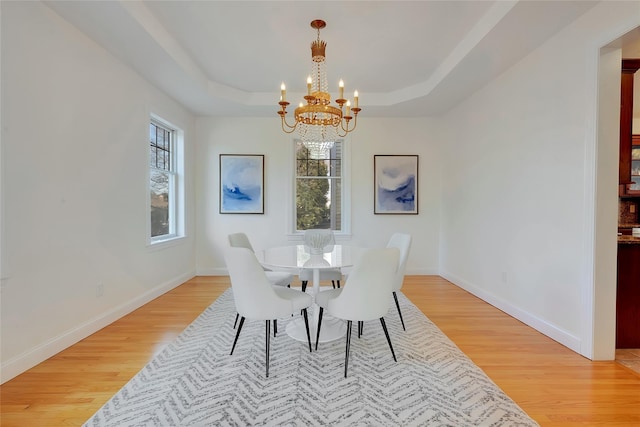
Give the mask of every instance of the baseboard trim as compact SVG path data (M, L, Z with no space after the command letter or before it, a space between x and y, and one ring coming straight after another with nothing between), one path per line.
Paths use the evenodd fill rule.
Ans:
M405 272L405 276L430 276L439 275L439 273L437 269L422 268L418 268L416 269L407 269Z
M226 268L203 268L201 269L197 269L196 274L198 276L228 276L228 272ZM436 269L430 269L420 268L418 269L413 269L405 271L405 275L414 275L421 276L436 275L440 275ZM285 269L283 270L288 271L295 275L298 272L293 269Z
M199 276L228 276L228 272L226 268L201 268L196 270L196 275Z
M450 273L441 271L440 276L457 286L467 291L509 315L515 318L575 352L580 354L581 342L580 338L555 325L528 312L518 307L503 299L485 291L477 286Z
M187 281L195 276L195 272L189 272L164 283L125 303L111 309L90 320L51 339L3 363L0 370L0 384L6 382L87 337L126 315Z

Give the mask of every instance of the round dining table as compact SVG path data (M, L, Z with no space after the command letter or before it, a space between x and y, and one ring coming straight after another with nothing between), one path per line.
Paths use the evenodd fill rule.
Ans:
M319 311L318 307L315 303L315 296L320 290L320 270L325 269L352 267L366 249L361 247L337 244L333 245L333 249L328 252L317 251L304 245L294 245L269 248L255 252L258 260L264 267L275 270L291 270L311 269L313 273L313 287L307 287L307 292L311 294L314 299L313 312L310 323L311 340L315 342ZM324 314L319 342L328 342L344 336L346 332L346 325L344 321ZM297 340L307 342L305 325L301 317L297 317L288 323L286 330L288 335Z

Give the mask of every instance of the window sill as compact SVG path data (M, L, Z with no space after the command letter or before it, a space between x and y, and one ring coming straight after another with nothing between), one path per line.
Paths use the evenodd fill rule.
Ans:
M352 237L352 233L338 232L334 232L334 234L336 242L342 242L351 241ZM304 233L302 232L297 232L299 233L295 233L287 234L287 239L290 241L298 241L302 242L303 241Z
M147 250L152 251L162 250L167 248L176 246L182 244L185 239L186 241L186 236L172 236L165 239L160 240L156 240L147 244Z

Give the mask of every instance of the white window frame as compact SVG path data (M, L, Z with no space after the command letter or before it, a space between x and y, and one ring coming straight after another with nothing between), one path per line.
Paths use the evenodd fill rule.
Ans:
M347 240L351 238L351 146L349 138L347 137L339 140L342 145L342 169L341 188L342 192L341 203L341 212L342 220L341 229L334 232L336 240ZM289 164L290 168L289 173L290 178L287 204L289 207L285 216L287 223L287 231L289 240L301 240L304 232L297 230L296 211L296 151L298 139L291 140L291 155Z
M151 114L146 126L147 164L146 207L146 233L148 246L158 247L175 242L185 237L185 214L184 161L184 130L157 115ZM170 177L169 186L169 234L151 237L151 204L149 198L151 187L150 176L153 169L151 165L151 152L148 139L149 127L151 123L170 131L171 136L170 146L171 154L170 158L171 166L171 171L162 170L163 174L169 172Z

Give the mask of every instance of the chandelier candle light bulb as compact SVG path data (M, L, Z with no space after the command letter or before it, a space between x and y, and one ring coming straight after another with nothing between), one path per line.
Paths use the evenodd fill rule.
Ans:
M317 40L311 43L312 63L312 71L307 80L307 93L304 97L306 104L301 102L299 107L294 110L294 124L289 124L286 119L288 102L286 100L286 88L283 81L281 88L281 97L279 114L281 118L282 130L286 133L297 131L303 143L308 149L312 158L326 158L327 153L337 139L345 136L356 128L358 114L361 110L358 106L358 92L354 91L354 106L344 98L344 83L342 78L339 82L339 97L335 101L338 107L331 105L331 96L328 91L327 77L325 59L326 42L320 39L320 29L325 28L327 22L320 20L311 21L311 27L317 30ZM343 106L347 104L346 112L343 116Z
M286 87L284 83L284 81L281 85L281 100L282 102L286 102Z

